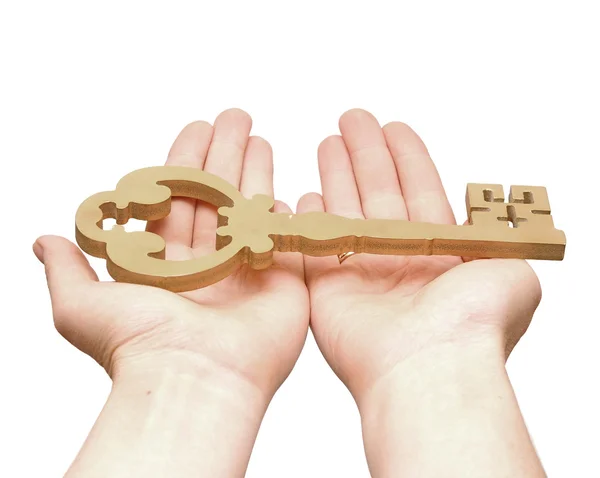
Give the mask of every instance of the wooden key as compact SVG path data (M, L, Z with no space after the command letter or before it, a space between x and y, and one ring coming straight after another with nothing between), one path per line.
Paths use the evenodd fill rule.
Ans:
M542 187L511 186L508 203L504 201L503 186L492 184L468 184L466 197L469 224L461 226L411 222L405 220L351 219L322 212L299 214L273 213L274 199L258 194L249 200L223 179L196 168L162 166L137 170L122 178L114 191L101 192L90 197L81 204L76 215L76 239L81 248L89 254L106 259L109 274L117 281L151 285L174 291L185 291L204 287L223 279L244 263L255 269L263 269L271 265L274 251L285 252L294 251L313 256L342 255L346 253L363 253L397 255L450 255L480 258L509 258L563 260L567 237L563 232L554 228L546 190ZM169 215L172 196L182 196L208 202L218 207L217 250L213 254L184 261L165 260L165 241L158 235L145 231L127 232L122 226L131 218L152 221ZM117 225L110 230L102 230L102 221L107 218L116 218Z

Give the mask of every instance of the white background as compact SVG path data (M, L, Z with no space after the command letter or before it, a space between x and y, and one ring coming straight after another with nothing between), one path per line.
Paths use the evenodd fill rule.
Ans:
M549 191L555 224L568 234L567 254L563 262L534 262L545 294L532 325L509 361L510 375L538 450L550 477L599 477L600 367L598 296L598 205L597 174L600 157L599 32L595 1L443 2L230 2L4 1L0 2L0 173L2 194L0 304L0 477L62 476L79 448L109 393L110 381L99 366L64 341L54 330L42 267L30 251L36 236L50 232L73 238L75 209L87 195L114 187L119 177L134 169L162 163L173 139L185 124L196 119L212 120L222 110L236 105L253 115L254 131L271 141L275 153L276 195L293 206L302 193L319 189L316 147L325 136L336 133L338 116L351 107L367 108L383 123L393 120L406 121L423 136L439 169L458 219L465 220L464 194L466 182L545 185ZM327 366L310 337L297 366L274 399L264 421L248 471L248 477L368 477L362 446L359 418L353 400ZM106 277L102 260L93 264Z

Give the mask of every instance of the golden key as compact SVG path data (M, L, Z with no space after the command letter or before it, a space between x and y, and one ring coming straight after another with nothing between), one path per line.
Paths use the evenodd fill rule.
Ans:
M257 195L249 200L223 179L196 168L161 166L137 170L122 178L114 191L101 192L90 197L81 204L76 215L76 238L79 245L88 254L106 259L108 272L116 281L150 285L174 291L186 291L208 286L226 277L244 262L254 269L264 269L271 265L274 252L298 252L313 256L338 255L342 259L346 253L363 253L397 255L450 255L483 258L507 258L563 260L566 238L564 232L554 228L546 189L542 187L512 186L507 204L500 184L468 184L466 198L469 224L461 226L411 222L406 220L351 219L322 212L301 214L273 213L274 200L266 195ZM216 253L184 261L165 260L165 241L158 235L145 231L126 232L122 225L132 218L149 221L165 218L170 212L171 198L178 196L193 198L218 206ZM102 230L102 221L108 218L116 218L117 225L110 230Z

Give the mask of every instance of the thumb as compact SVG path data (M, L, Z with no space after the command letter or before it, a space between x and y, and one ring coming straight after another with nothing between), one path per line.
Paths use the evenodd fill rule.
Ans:
M63 237L55 236L42 236L36 240L33 246L33 250L36 256L44 265L51 294L55 293L59 294L67 285L71 286L75 286L99 280L97 276L80 250L77 246Z
M79 349L87 353L91 353L89 341L88 315L89 306L94 303L99 292L96 288L98 277L81 251L76 245L64 238L56 236L42 236L33 244L33 250L37 258L44 264L47 281L51 299L55 326L59 333Z

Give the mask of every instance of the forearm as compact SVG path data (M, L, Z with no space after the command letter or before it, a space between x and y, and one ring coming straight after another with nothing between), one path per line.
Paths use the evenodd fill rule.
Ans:
M499 477L546 477L532 444L505 369L503 350L499 347L480 346L464 347L449 345L433 352L425 351L405 361L375 385L359 403L361 411L366 452L372 474L375 478L396 476L411 477Z
M80 453L67 473L67 477L178 477L240 477L244 476L252 448L267 404L255 388L233 377L221 377L216 382L209 376L198 376L195 371L163 367L149 373L122 373L114 382L112 391L107 402Z

